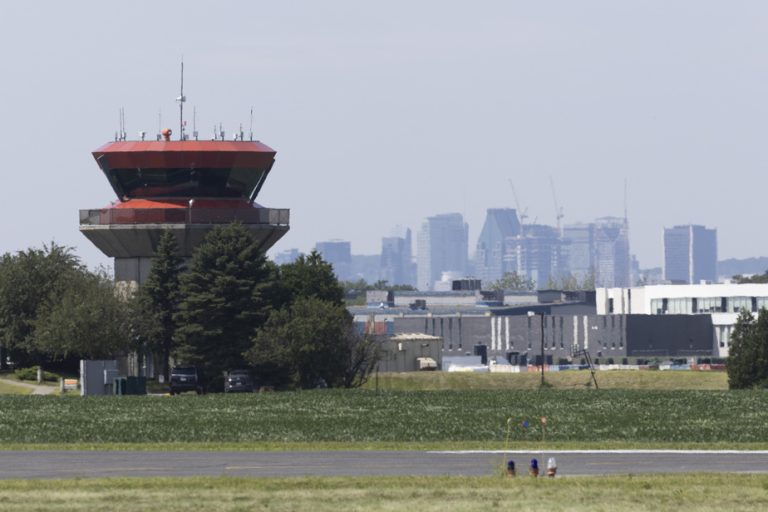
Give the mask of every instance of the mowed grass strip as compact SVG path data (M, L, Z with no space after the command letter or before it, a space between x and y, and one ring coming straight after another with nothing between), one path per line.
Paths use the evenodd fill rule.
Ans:
M32 390L31 388L16 385L11 382L8 382L4 380L0 380L0 395L6 395L10 394L17 395L26 395L31 394Z
M14 481L0 481L0 508L5 511L44 510L48 512L109 510L117 512L139 510L197 510L218 511L251 510L335 512L339 510L388 511L484 511L493 509L594 511L710 511L737 510L743 512L768 510L768 475L673 474L668 475L592 477L546 479L490 477L392 477L358 478L138 478Z
M287 393L161 397L154 396L90 397L2 396L0 402L0 446L16 444L182 443L318 443L414 443L431 444L472 443L500 448L546 442L548 446L583 444L595 446L659 444L756 445L768 443L768 391L551 390L501 390L378 392L362 390L321 390ZM541 416L547 417L546 432L541 429ZM528 419L528 428L521 425Z
M453 390L476 389L537 389L540 385L540 374L536 372L526 372L513 374L461 372L408 372L404 373L380 373L378 377L379 390ZM728 390L727 372L722 371L648 371L610 370L596 372L598 387L602 389L713 390ZM589 389L594 387L589 371L566 371L545 373L545 382L554 389ZM365 386L367 390L376 388L376 378L372 376Z

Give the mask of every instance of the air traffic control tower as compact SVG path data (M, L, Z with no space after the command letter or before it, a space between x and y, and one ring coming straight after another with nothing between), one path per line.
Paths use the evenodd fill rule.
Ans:
M105 254L114 259L115 280L140 285L146 280L161 234L170 229L175 235L182 257L189 258L208 232L217 225L239 221L253 232L264 253L289 230L289 210L266 208L254 202L273 166L276 152L258 141L240 140L188 140L170 141L171 130L165 129L157 141L127 141L122 137L95 150L93 156L119 199L105 208L80 211L80 231Z

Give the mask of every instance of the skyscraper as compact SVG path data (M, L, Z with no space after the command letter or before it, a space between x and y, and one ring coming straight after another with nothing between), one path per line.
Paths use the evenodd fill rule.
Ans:
M439 281L443 272L452 271L465 274L467 270L468 238L468 226L464 221L462 215L458 213L450 213L429 217L424 221L418 234L417 243L417 289L422 290L432 290L435 282Z
M630 276L630 257L628 233L628 224L626 218L604 217L595 220L595 286L600 287L631 287Z
M544 289L549 285L550 281L558 279L561 275L561 263L562 258L561 249L562 243L557 228L552 226L532 224L522 226L520 235L508 238L505 242L506 250L504 258L506 267L509 272L515 272L519 275L533 281L538 289Z
M338 279L343 280L350 280L352 271L351 266L352 259L351 254L351 245L349 241L337 240L331 240L316 243L316 250L323 258L327 262L331 264Z
M415 285L415 277L414 266L412 262L412 251L411 230L406 228L404 236L394 236L382 238L382 248L380 264L380 278L393 285Z
M506 273L515 269L508 270L504 258L507 247L507 240L520 235L521 227L515 209L503 208L488 209L486 219L477 243L475 261L475 269L476 275L486 285L498 280Z
M565 225L563 229L563 237L564 273L571 274L580 284L594 277L595 273L596 250L595 249L595 223Z
M717 234L716 229L709 229L700 225L681 225L664 229L664 279L674 283L698 284L701 280L714 282L717 278Z

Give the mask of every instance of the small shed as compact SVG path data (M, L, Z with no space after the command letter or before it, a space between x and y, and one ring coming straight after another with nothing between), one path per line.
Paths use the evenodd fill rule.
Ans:
M442 345L443 341L442 337L419 333L402 333L382 339L381 356L378 369L381 372L403 372L437 370L442 368Z

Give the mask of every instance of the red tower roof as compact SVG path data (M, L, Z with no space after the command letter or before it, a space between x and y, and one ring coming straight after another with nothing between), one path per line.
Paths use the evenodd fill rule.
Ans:
M115 141L104 145L93 152L94 157L115 191L120 200L135 198L244 198L253 202L273 165L276 152L260 142L240 141Z

